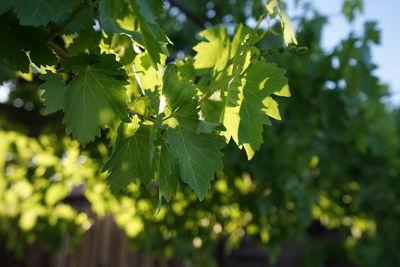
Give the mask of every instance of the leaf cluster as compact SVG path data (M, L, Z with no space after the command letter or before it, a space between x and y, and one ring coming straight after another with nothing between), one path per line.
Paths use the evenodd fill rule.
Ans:
M160 196L169 201L180 180L189 185L201 201L206 196L215 172L222 169L222 150L231 139L252 158L263 142L262 133L265 125L271 125L269 117L280 120L278 104L272 95L281 96L290 96L284 70L271 63L267 63L264 55L256 46L264 37L266 32L238 25L232 37L225 26L215 26L206 29L199 34L203 39L194 46L195 55L182 60L167 60L168 52L167 45L172 44L157 22L157 16L163 13L163 2L158 0L90 1L30 1L29 5L23 5L21 0L2 1L0 20L0 35L10 41L4 43L0 57L13 68L23 73L41 73L40 78L45 82L39 87L44 91L42 97L49 113L62 111L67 135L72 135L83 147L105 136L110 147L113 152L102 171L108 173L110 186L113 191L119 191L132 182L141 182L147 187L153 182L159 185ZM266 4L261 20L269 13L273 16L280 15L286 44L296 42L290 22L277 1ZM99 22L98 28L92 26L95 19Z

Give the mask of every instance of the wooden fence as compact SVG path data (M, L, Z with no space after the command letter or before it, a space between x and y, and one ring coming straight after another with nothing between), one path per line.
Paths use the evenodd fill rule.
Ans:
M125 234L114 222L111 216L108 216L103 219L97 220L93 226L86 232L81 243L70 252L65 248L52 253L46 253L39 241L35 243L28 248L25 256L19 260L9 253L0 244L0 266L3 267L126 267L130 266L139 267L192 267L181 260L175 259L158 259L147 254L143 253L135 253L128 250L127 241ZM68 239L64 241L68 244Z
M0 242L0 267L194 267L188 263L179 259L160 259L144 253L136 253L128 250L127 238L123 230L118 227L111 216L107 216L102 219L97 219L90 229L84 235L82 241L72 252L68 252L67 245L69 241L67 236L65 240L65 247L53 253L49 253L44 250L40 242L36 242L27 249L27 252L22 259L18 260L11 254L5 250L5 244ZM299 258L302 244L292 244L284 249L285 252L275 265L269 265L265 251L262 250L250 239L246 235L238 249L230 255L224 255L224 242L220 242L215 249L214 254L209 256L215 258L218 267L260 267L277 266L294 267L299 266ZM94 217L90 210L90 203L84 199L81 192L74 191L66 201L79 211L83 211Z

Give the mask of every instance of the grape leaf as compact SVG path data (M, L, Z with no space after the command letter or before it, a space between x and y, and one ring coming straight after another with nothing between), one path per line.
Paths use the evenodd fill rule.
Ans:
M22 72L29 72L29 60L21 42L17 39L19 39L15 34L15 32L6 25L0 22L0 40L8 40L0 42L0 57L6 59L10 64L12 66L16 69Z
M157 148L156 150L155 142L156 142L158 138L158 134L160 129L162 125L162 121L163 117L164 114L159 114L161 115L157 116L153 123L150 134L149 142L150 142L151 151L152 151L149 156L150 157L150 161L153 161L154 157L156 154Z
M64 33L69 34L77 33L81 31L86 31L93 30L93 26L95 25L97 19L95 11L92 9L86 8L67 26L64 32ZM65 18L66 20L66 15Z
M287 84L283 86L282 89L279 90L273 93L275 95L285 97L290 97L291 95L289 88L289 87ZM279 84L278 86L280 86Z
M163 196L167 202L169 202L173 193L175 192L178 182L178 176L179 178L177 167L177 159L171 152L167 145L163 142L161 146L160 153L160 158L158 174L160 196Z
M158 14L161 9L155 8L155 4L160 2L158 1L144 1L130 0L126 2L107 0L105 0L100 3L99 10L100 14L99 16L101 28L108 33L123 33L128 35L141 46L145 48L150 56L154 69L160 62L160 54L163 53L163 43L168 42L168 38L163 34L161 29L155 21L154 14L155 10Z
M287 84L287 80L284 76L285 71L276 67L276 64L259 61L248 68L245 75L246 81L245 85L243 87L243 94L239 112L240 120L238 138L239 136L239 144L244 146L249 160L254 156L254 151L258 150L263 141L262 134L264 125L271 125L270 121L267 116L268 112L268 107L264 105L268 103L268 96L277 91L278 91Z
M224 108L222 112L221 119L227 130L223 133L228 142L231 136L238 145L239 143L238 133L240 118L239 113L240 109L239 102L243 95L243 91L242 89L246 80L243 75L250 63L251 57L251 53L249 49L249 42L244 40L246 35L253 33L249 28L241 26L240 24L236 31L232 42L231 53L233 67L232 68L232 74L227 81L223 88L226 92L224 99Z
M196 69L202 69L213 68L218 71L223 70L227 64L230 54L229 50L230 44L229 36L225 27L221 26L216 26L207 29L201 32L200 36L205 38L208 42L201 42L194 47L193 48L197 53L195 57L195 61L194 65Z
M297 45L298 43L296 37L295 31L293 27L292 23L288 16L287 16L285 12L281 12L281 26L283 30L283 34L285 45L288 46L289 44L293 44Z
M150 97L148 98L152 101L152 105L155 109L153 110L158 113L159 105L159 89L162 83L162 68L161 70L162 65L159 65L158 71L152 68L152 63L150 57L148 53L140 53L134 60L135 66L135 70L134 72L136 80L139 86L144 93ZM162 58L165 59L165 57Z
M222 168L222 154L220 151L225 145L223 138L215 134L200 133L196 131L199 123L197 108L197 101L193 99L196 92L193 85L191 83L180 80L170 66L164 77L164 85L163 92L166 97L168 110L165 112L170 112L170 119L166 120L166 124L168 124L166 139L173 153L178 157L181 179L186 183L194 190L200 200L204 199L208 189L210 188L210 180L214 180L214 172Z
M241 99L243 99L243 86L245 82L244 78L234 76L230 82L227 86L226 93L223 110L221 116L221 120L226 129L226 130L223 134L228 142L232 136L232 139L239 145L239 137L238 132L239 134L240 114L239 116Z
M198 122L197 131L199 133L205 133L210 134L214 132L215 131L224 131L226 130L224 126L221 123L217 122L210 122L202 120Z
M154 176L150 157L144 156L151 154L150 137L151 126L145 125L141 125L140 128L138 124L134 123L128 124L122 123L118 129L118 134L114 150L109 160L103 168L103 171L108 171L110 174L108 178L108 182L112 191L116 191L120 190L131 182L135 181L138 179L147 186L149 185Z
M135 0L141 7L141 12L146 19L151 23L157 23L156 20L155 16L156 14L160 14L164 12L163 7L164 7L163 2L162 0Z
M16 13L22 25L30 25L34 26L45 25L50 21L57 21L64 13L68 13L77 6L80 2L80 0L28 0L30 1L22 0L13 0L12 3L14 5Z
M70 84L67 91L64 121L67 126L67 133L72 133L74 137L83 145L93 140L95 136L100 136L100 129L110 124L113 120L118 119L129 123L126 102L127 98L124 86L127 78L121 64L115 60L115 55L88 55L83 54L69 58L63 65L66 70L72 71L77 75Z
M75 55L87 51L94 51L99 50L99 44L101 40L102 36L102 34L93 30L82 30L81 32L80 30L78 37L74 38L72 44L68 46L68 51L71 55Z
M263 125L270 125L269 116L280 120L280 116L277 103L269 96L273 93L284 96L290 95L287 85L287 79L283 76L284 71L276 68L275 64L269 64L252 60L252 53L257 55L258 49L252 45L260 41L260 36L252 29L239 25L235 32L232 43L230 42L224 27L218 27L210 28L202 32L202 36L206 38L209 42L201 42L193 49L197 51L194 64L197 70L211 68L221 71L229 64L226 72L217 73L207 84L207 88L211 88L211 93L218 92L221 96L221 102L214 101L217 111L210 109L205 109L206 105L210 106L211 100L205 101L202 110L207 118L211 118L210 112L220 114L220 121L227 130L222 133L228 141L232 137L238 146L245 149L249 159L253 157L255 150L259 149L262 139Z
M146 1L142 1L130 0L133 10L133 12L137 20L141 34L142 34L144 46L151 58L153 63L153 67L157 68L157 66L160 62L160 54L163 53L161 42L165 42L168 40L161 32L160 27L156 24L152 15L154 9L147 5Z
M267 0L265 4L265 6L270 16L274 17L277 15L281 16L280 17L281 27L283 31L283 37L285 45L293 44L297 45L298 43L296 38L294 29L291 21L284 10L281 7L283 6L280 0Z
M267 114L267 115L277 120L281 120L281 116L279 110L278 103L271 97L266 97L263 102L263 104L267 107L269 107L265 110Z
M271 123L267 116L277 119L280 119L278 104L269 96L274 93L286 96L289 93L287 85L287 80L284 76L285 71L276 67L276 65L259 61L250 65L242 75L238 76L234 76L227 86L227 91L225 99L225 106L220 119L227 130L223 133L227 140L232 138L239 147L244 147L250 160L254 155L254 151L258 150L263 141L262 134L264 125L270 125Z
M204 199L208 189L210 188L210 180L214 180L214 172L223 168L221 159L223 155L220 151L226 144L220 136L213 134L198 133L192 128L196 126L196 121L177 115L176 117L178 124L175 128L168 128L167 133L167 139L172 149L176 154L179 160L180 173L183 181L188 184L195 192L200 200Z
M29 72L29 64L30 62L27 53L28 51L32 62L39 66L53 65L57 62L57 58L47 46L46 42L44 40L46 33L40 29L34 27L18 25L17 19L12 16L12 14L6 13L0 16L0 40L5 40L0 43L0 58L5 58L15 69L25 73Z
M42 96L45 100L45 104L47 108L49 113L51 113L60 110L65 110L65 97L67 88L63 79L58 75L52 73L48 73L40 76L41 79L47 81L41 85L41 88L45 90Z
M102 30L108 34L118 33L122 33L126 34L132 38L135 42L143 46L143 41L142 34L138 31L130 27L128 28L121 26L119 22L129 15L127 12L130 9L126 2L121 1L107 0L102 0L99 5L99 22ZM129 17L130 20L133 21L133 19Z

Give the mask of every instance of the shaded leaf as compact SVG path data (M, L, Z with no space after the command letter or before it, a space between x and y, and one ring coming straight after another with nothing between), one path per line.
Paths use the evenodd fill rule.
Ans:
M45 25L50 21L56 21L60 18L62 14L70 12L73 9L80 3L80 0L28 0L30 1L22 0L13 0L12 3L19 18L22 25L30 25L34 26Z
M29 64L30 62L27 53L28 52L33 63L39 66L53 65L57 62L57 58L53 52L48 47L44 40L46 35L46 33L40 29L34 27L18 25L18 21L11 14L7 13L0 17L0 40L7 40L0 43L0 58L5 58L15 69L25 73L29 72Z
M222 137L214 134L210 134L200 133L196 131L199 124L196 101L193 97L195 93L194 88L192 84L178 79L172 68L168 68L165 75L163 92L167 99L167 106L170 112L171 118L165 121L168 126L166 140L170 146L171 150L178 159L181 179L191 187L195 192L200 200L204 198L210 186L210 181L214 179L214 172L222 168L222 154L220 150L226 145Z
M168 203L176 189L178 182L179 176L177 167L177 159L170 151L166 144L163 142L161 146L159 167L158 174L160 196L163 196Z
M45 100L45 104L47 108L49 113L51 113L60 110L65 110L65 99L67 88L63 79L58 75L52 73L48 73L40 76L41 79L47 81L41 85L41 88L45 90L42 96Z
M124 71L121 69L122 65L116 61L114 55L87 55L84 54L70 58L64 62L64 67L76 73L75 77L70 84L67 91L64 121L67 126L67 132L73 134L74 138L84 145L93 140L95 136L100 136L100 129L110 124L113 120L118 119L127 122L129 121L126 102L127 98L124 86L127 84Z
M110 174L108 178L108 182L112 191L116 191L120 190L130 183L139 180L147 186L149 185L154 176L150 157L143 156L150 154L151 150L150 143L150 135L151 127L142 125L140 126L134 123L128 124L123 123L119 128L115 148L109 160L103 168L103 171L108 171Z

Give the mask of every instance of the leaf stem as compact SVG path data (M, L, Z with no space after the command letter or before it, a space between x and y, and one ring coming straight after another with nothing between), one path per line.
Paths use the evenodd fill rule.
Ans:
M145 121L143 120L148 120L154 122L155 120L155 118L153 117L147 117L141 114L130 109L127 110L129 115L131 116L136 115L140 120Z
M201 104L211 96L211 91L208 91L202 95L198 101L199 106Z
M255 30L258 30L261 24L261 23L265 18L267 14L267 12L264 12L259 18L257 23L255 27Z
M55 51L57 55L58 55L62 58L65 59L70 57L70 55L61 47L57 45L57 44L50 40L51 41L48 41L49 46Z

